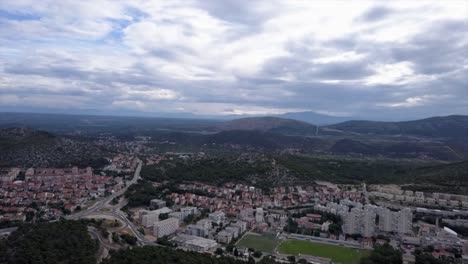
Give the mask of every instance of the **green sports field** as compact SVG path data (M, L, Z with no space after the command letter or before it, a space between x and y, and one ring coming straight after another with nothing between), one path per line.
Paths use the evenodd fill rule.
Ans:
M240 247L249 248L253 248L256 250L262 251L263 252L272 253L275 248L279 244L280 240L279 240L273 236L269 236L257 234L247 234L238 242L237 246Z
M301 254L329 258L335 263L350 264L355 264L359 263L360 258L369 254L369 251L350 248L339 246L306 241L300 240L287 240L280 244L278 250L281 254L296 255Z

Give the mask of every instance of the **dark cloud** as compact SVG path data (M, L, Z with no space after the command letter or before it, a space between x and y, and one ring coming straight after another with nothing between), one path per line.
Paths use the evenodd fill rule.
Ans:
M372 22L383 19L384 18L391 14L393 11L389 8L382 6L379 6L372 8L364 13L363 15L358 18L358 20L366 22Z

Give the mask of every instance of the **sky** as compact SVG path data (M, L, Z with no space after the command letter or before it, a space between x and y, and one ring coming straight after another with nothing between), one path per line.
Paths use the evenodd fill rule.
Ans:
M424 1L330 1L308 0L262 1L240 0L160 1L138 0L128 1L2 0L0 4L0 111L86 112L100 114L185 114L218 116L229 115L276 115L293 112L312 112L334 116L373 119L405 119L454 114L468 114L468 0Z

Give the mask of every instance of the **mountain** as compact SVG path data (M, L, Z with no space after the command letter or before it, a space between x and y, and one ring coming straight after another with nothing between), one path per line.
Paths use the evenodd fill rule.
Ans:
M398 122L387 122L365 121L349 121L325 127L334 131L350 132L352 133L378 135L406 135L415 136L434 137L457 138L468 138L468 116L456 115L451 116L437 117L433 117L419 120Z
M313 124L322 125L327 125L334 124L351 120L355 119L357 118L347 117L342 117L320 114L314 112L308 111L306 112L295 112L287 113L280 115L275 115L275 117L291 119L293 119Z
M315 135L317 131L318 127L314 125L304 122L291 119L280 118L274 117L251 117L247 118L242 118L224 122L218 126L218 129L223 130L243 130L256 131L278 133L288 135Z

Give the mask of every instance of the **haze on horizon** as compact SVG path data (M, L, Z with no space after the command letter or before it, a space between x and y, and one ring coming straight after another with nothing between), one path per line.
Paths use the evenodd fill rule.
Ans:
M0 5L0 111L56 112L91 112L97 114L185 114L218 116L229 115L277 115L285 113L309 111L326 115L386 120L394 118L405 119L454 114L468 114L468 0L430 1L257 1L238 0L218 1L60 1L4 0Z

